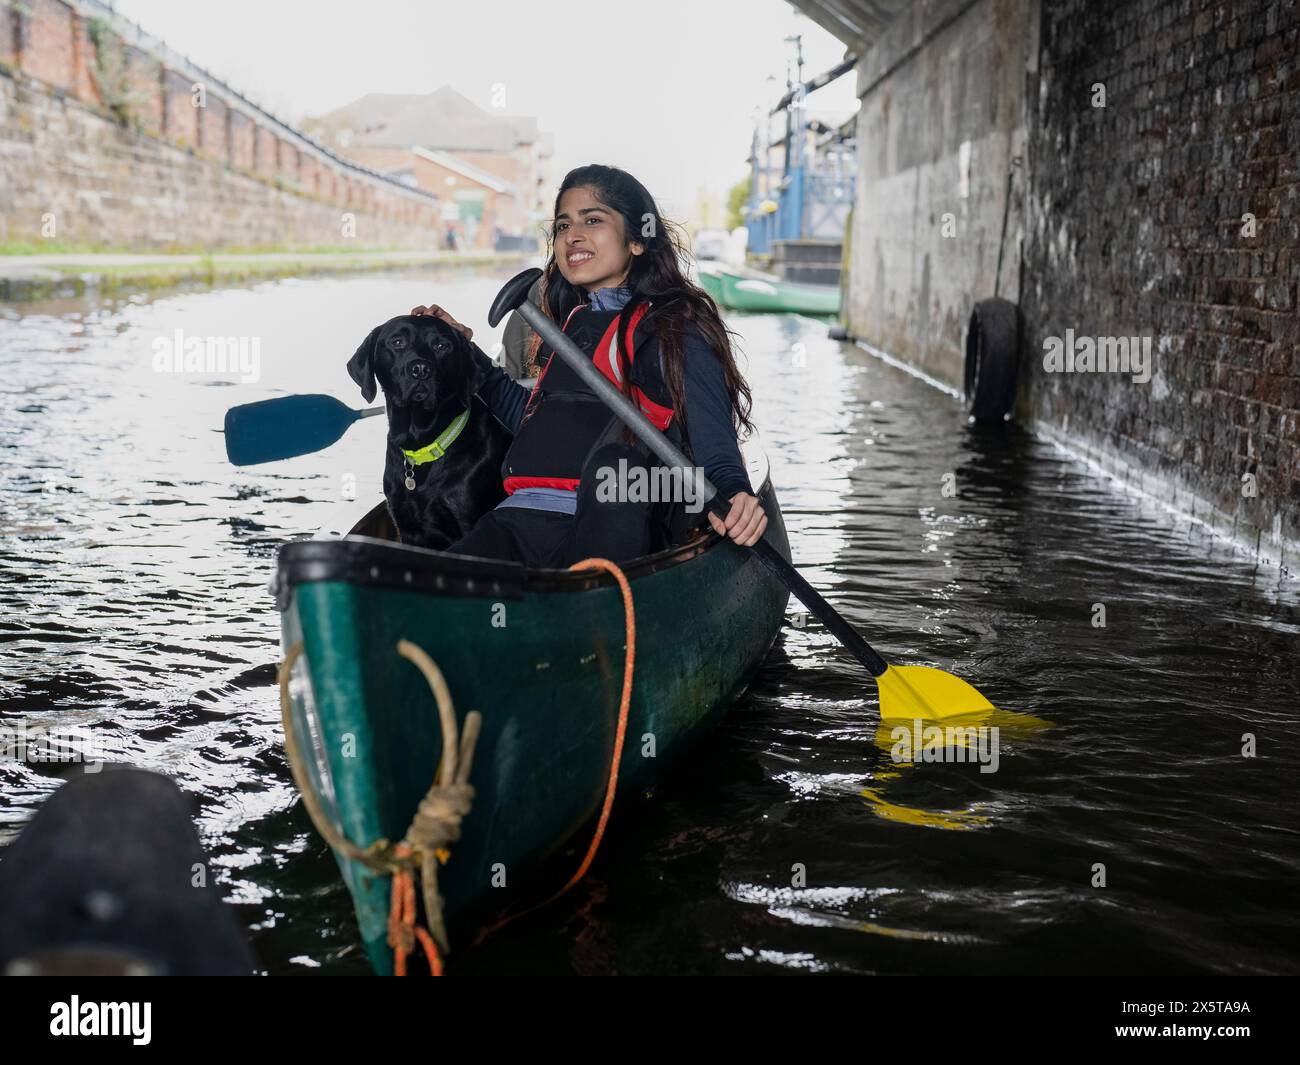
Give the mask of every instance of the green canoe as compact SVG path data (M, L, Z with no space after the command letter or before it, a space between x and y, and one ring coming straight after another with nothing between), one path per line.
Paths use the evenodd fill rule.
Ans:
M699 266L699 279L702 286L719 305L727 309L757 312L785 312L819 316L833 316L839 313L841 300L839 287L785 281L775 276L747 269L704 263Z
M609 575L543 570L402 546L395 542L382 504L357 522L281 547L274 585L285 650L303 644L288 690L291 719L312 787L326 816L356 845L401 838L434 776L442 748L436 704L421 673L395 651L401 638L423 647L444 673L460 720L472 709L482 712L482 727L469 779L476 797L439 880L453 957L495 915L536 903L539 875L580 861L607 786L622 686L625 638L622 596ZM633 689L618 788L620 799L648 794L746 687L780 631L788 594L751 553L710 532L702 539L624 564L634 600L637 637ZM376 973L389 974L394 960L385 939L391 880L335 853L353 900L362 941ZM789 557L784 524L761 451L746 447L750 476L769 517L767 538Z

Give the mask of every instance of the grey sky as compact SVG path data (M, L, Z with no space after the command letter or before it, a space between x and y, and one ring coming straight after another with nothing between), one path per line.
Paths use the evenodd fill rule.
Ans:
M701 184L718 194L744 176L754 106L773 97L767 75L778 75L783 93L786 63L794 48L781 39L795 32L803 33L806 77L835 65L844 55L843 45L781 0L669 0L593 3L589 0L465 2L394 0L295 2L288 0L117 0L118 10L257 102L290 121L329 111L369 92L424 93L447 83L490 110L494 83L504 85L504 113L534 115L556 138L555 181L573 166L595 161L622 166L636 173L674 218L692 215ZM851 74L809 99L815 110L841 118L856 109Z

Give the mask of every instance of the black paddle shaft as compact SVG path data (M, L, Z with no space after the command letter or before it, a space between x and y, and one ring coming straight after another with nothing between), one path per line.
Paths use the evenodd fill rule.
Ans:
M541 271L534 268L520 273L502 288L490 310L488 320L494 328L510 310L517 310L543 340L619 417L648 448L665 463L696 479L695 483L711 512L725 521L730 508L701 470L695 468L685 454L656 429L648 419L596 366L557 325L525 297ZM782 584L875 676L883 674L889 666L843 618L766 539L760 539L751 549Z

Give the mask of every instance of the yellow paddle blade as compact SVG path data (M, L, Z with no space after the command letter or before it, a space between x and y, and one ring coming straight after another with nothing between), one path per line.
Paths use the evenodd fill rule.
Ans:
M881 719L918 719L932 721L958 716L975 714L995 709L991 703L971 685L957 677L938 669L922 666L891 666L877 678Z
M1054 726L1050 722L1026 713L992 708L966 716L951 716L943 721L943 745L973 749L978 745L982 731L996 730L1001 741L1029 742L1039 733ZM876 747L898 767L898 771L876 774L875 779L882 781L896 779L902 775L901 771L922 759L899 757L899 738L911 740L913 750L920 750L928 740L917 726L929 724L923 718L900 722L896 719L889 721L882 718L878 723L875 738ZM899 732L900 727L905 728L912 725L910 738Z
M885 799L879 789L865 788L860 793L875 814L884 819L913 826L961 831L967 831L984 827L990 823L990 817L977 812L984 808L984 804L975 804L964 810L949 810L931 811L892 803Z

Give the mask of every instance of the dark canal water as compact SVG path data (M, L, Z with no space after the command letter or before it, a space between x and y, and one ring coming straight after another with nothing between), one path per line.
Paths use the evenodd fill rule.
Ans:
M895 765L878 739L874 685L821 628L788 626L753 687L688 766L647 805L620 814L590 877L562 903L454 960L461 973L694 973L1295 972L1300 966L1300 821L1294 810L1300 767L1300 613L1295 589L1154 503L1124 492L1051 444L1019 432L984 436L969 429L954 399L860 350L829 341L818 322L777 316L736 318L797 564L888 658L952 669L1008 710L995 774L968 764ZM227 406L283 392L330 392L360 406L343 364L373 324L434 299L482 331L498 278L465 274L450 279L410 275L270 283L247 289L0 307L0 521L4 530L0 615L0 695L7 722L83 725L114 759L169 773L198 801L200 833L267 972L368 972L336 866L297 802L278 741L278 619L265 588L278 544L321 525L352 478L361 497L378 492L383 425L364 422L330 452L253 470L230 469L217 428ZM154 371L154 342L177 331L259 338L262 373L257 383ZM0 762L0 829L8 839L59 783L49 766ZM1241 756L1245 733L1255 736L1257 757Z

